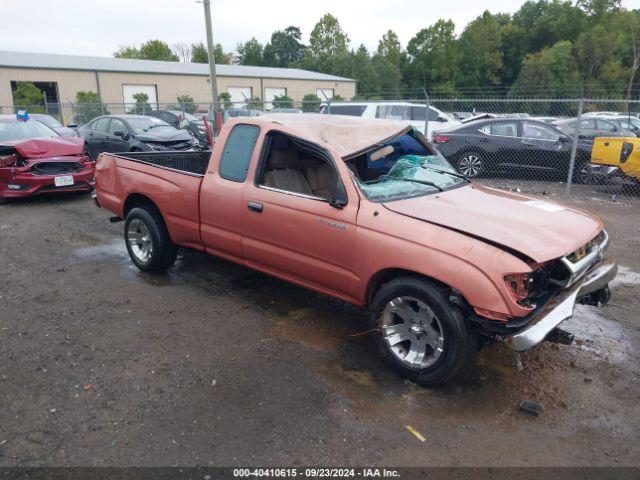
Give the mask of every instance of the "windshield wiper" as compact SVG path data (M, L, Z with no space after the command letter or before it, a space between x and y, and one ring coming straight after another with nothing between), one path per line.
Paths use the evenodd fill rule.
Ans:
M387 175L382 175L376 179L370 182L365 183L374 183L383 180L391 179L392 180L398 180L416 183L425 185L433 187L437 189L438 191L443 192L443 188L432 182L421 180L405 178L406 177L399 177Z
M460 174L456 172L452 172L445 170L443 170L437 169L423 164L419 166L424 169L427 169L434 172L442 174L446 174L459 178L461 178L469 182L472 182L469 178L464 175Z

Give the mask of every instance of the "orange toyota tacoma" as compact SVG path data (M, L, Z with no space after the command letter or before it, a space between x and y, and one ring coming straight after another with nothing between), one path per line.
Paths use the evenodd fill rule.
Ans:
M382 357L402 375L425 386L450 380L480 347L500 340L516 351L528 349L547 339L570 344L572 336L557 326L572 315L577 301L596 305L610 300L608 284L616 275L618 266L604 256L610 239L595 215L559 204L481 186L463 177L418 132L400 123L341 116L306 114L276 114L234 119L225 124L209 158L201 152L155 152L100 155L96 169L96 203L114 214L113 221L124 220L124 238L131 260L143 272L165 271L175 262L178 246L205 252L363 307L371 311L371 338Z

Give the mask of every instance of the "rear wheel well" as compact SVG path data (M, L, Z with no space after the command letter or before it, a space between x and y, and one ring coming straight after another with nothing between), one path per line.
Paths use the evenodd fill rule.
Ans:
M387 283L397 278L404 277L410 277L423 280L445 291L449 292L453 289L448 285L434 278L409 270L397 268L393 268L391 269L385 269L374 274L368 283L366 297L366 304L371 305L374 297L379 290Z
M129 195L125 201L123 211L123 215L125 218L132 209L138 207L150 207L155 210L159 212L159 210L155 203L148 197L142 194L135 193L130 195Z

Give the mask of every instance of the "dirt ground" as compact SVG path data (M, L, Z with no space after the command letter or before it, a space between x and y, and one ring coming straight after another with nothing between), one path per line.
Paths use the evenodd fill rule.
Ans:
M605 221L612 240L611 254L622 265L610 305L600 308L578 306L575 317L565 325L579 340L570 346L544 344L522 356L523 370L516 368L516 357L500 345L485 349L460 377L444 388L425 389L399 379L368 349L364 311L204 255L184 251L168 275L152 276L138 272L129 261L121 237L122 224L109 224L109 212L97 209L87 195L45 197L0 205L0 465L146 466L177 465L272 466L276 465L485 466L640 465L640 274L640 201L634 199L591 198L587 193L574 195L569 203L598 212ZM522 400L538 400L545 412L536 419L517 410ZM561 199L558 188L530 184L532 192ZM407 429L409 425L426 438L423 443Z

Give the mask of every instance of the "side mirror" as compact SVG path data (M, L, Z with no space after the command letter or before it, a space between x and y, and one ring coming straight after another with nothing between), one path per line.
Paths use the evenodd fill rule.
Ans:
M348 199L342 183L339 182L338 186L336 190L335 197L329 201L329 205L334 208L341 209L347 204Z
M439 122L446 122L449 120L443 117L438 117L436 121Z
M75 129L78 128L78 124L71 122L72 123L67 123L67 128Z
M113 133L113 135L119 137L123 137L125 136L125 132L121 130L115 130Z
M562 143L568 143L569 141L569 137L565 136L560 136L558 139L559 142Z

